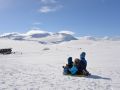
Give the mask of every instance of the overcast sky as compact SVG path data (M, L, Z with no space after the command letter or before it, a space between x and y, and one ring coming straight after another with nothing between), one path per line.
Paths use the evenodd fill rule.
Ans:
M13 32L21 32L23 33L36 28L42 30L48 31L50 32L67 31L71 31L75 33L75 35L80 36L84 36L88 35L93 36L116 36L120 35L120 0L0 0L0 33Z

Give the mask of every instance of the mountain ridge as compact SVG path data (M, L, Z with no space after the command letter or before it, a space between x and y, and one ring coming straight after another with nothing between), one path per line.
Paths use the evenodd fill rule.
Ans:
M0 38L5 38L15 40L21 40L32 41L36 41L42 44L46 44L50 43L57 44L63 42L65 42L73 40L88 40L97 41L104 40L102 41L107 40L116 41L120 41L120 36L111 37L107 36L103 37L86 36L83 36L78 38L72 35L74 34L70 32L69 34L69 31L63 32L58 32L54 33L45 31L37 30L32 30L30 31L29 31L25 33L11 32L13 33L5 33L1 35L0 34Z
M53 33L45 31L35 30L30 30L32 31L28 31L28 32L23 34L15 32L9 33L5 33L1 35L0 34L0 38L5 38L15 40L21 40L32 41L36 41L43 44L52 43L57 43L55 44L59 43L73 40L77 40L77 38L70 34L66 33L59 32L55 33Z

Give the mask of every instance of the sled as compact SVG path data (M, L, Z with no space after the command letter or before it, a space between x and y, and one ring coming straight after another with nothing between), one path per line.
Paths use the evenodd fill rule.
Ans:
M91 74L87 75L79 74L74 75L70 74L64 74L63 72L63 75L68 76L79 77L86 77L91 76Z
M20 54L21 56L22 52L14 52L13 53L12 48L3 48L1 49L0 50L0 56L2 54L3 55L14 54L18 54L19 55Z
M0 54L11 54L12 52L12 48L2 48L4 49L0 49Z

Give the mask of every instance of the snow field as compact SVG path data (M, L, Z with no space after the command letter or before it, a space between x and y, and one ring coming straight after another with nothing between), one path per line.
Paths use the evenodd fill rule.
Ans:
M44 45L34 42L21 41L4 40L0 40L0 48L8 47L12 47L14 51L18 52L16 54L6 55L0 55L0 90L119 90L120 88L120 82L119 84L120 78L120 69L119 71L120 66L120 62L119 58L120 58L119 54L120 52L120 42L118 41L92 41L88 40L84 41L80 40L73 41L59 44L48 45ZM84 50L87 54L86 58L88 62L88 70L92 75L89 77L82 77L68 76L64 76L62 73L62 66L66 64L67 60L67 57L72 56L74 60L75 57L79 58L79 54ZM49 48L49 50L45 50L45 48Z

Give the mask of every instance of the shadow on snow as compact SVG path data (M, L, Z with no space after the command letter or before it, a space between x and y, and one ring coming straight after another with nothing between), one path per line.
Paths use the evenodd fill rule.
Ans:
M88 76L87 78L98 79L111 80L111 78L103 77L96 75L90 75L92 76Z
M96 75L84 76L86 75L65 75L67 76L78 77L82 77L94 79L102 79L107 80L111 80L111 78L104 77Z

